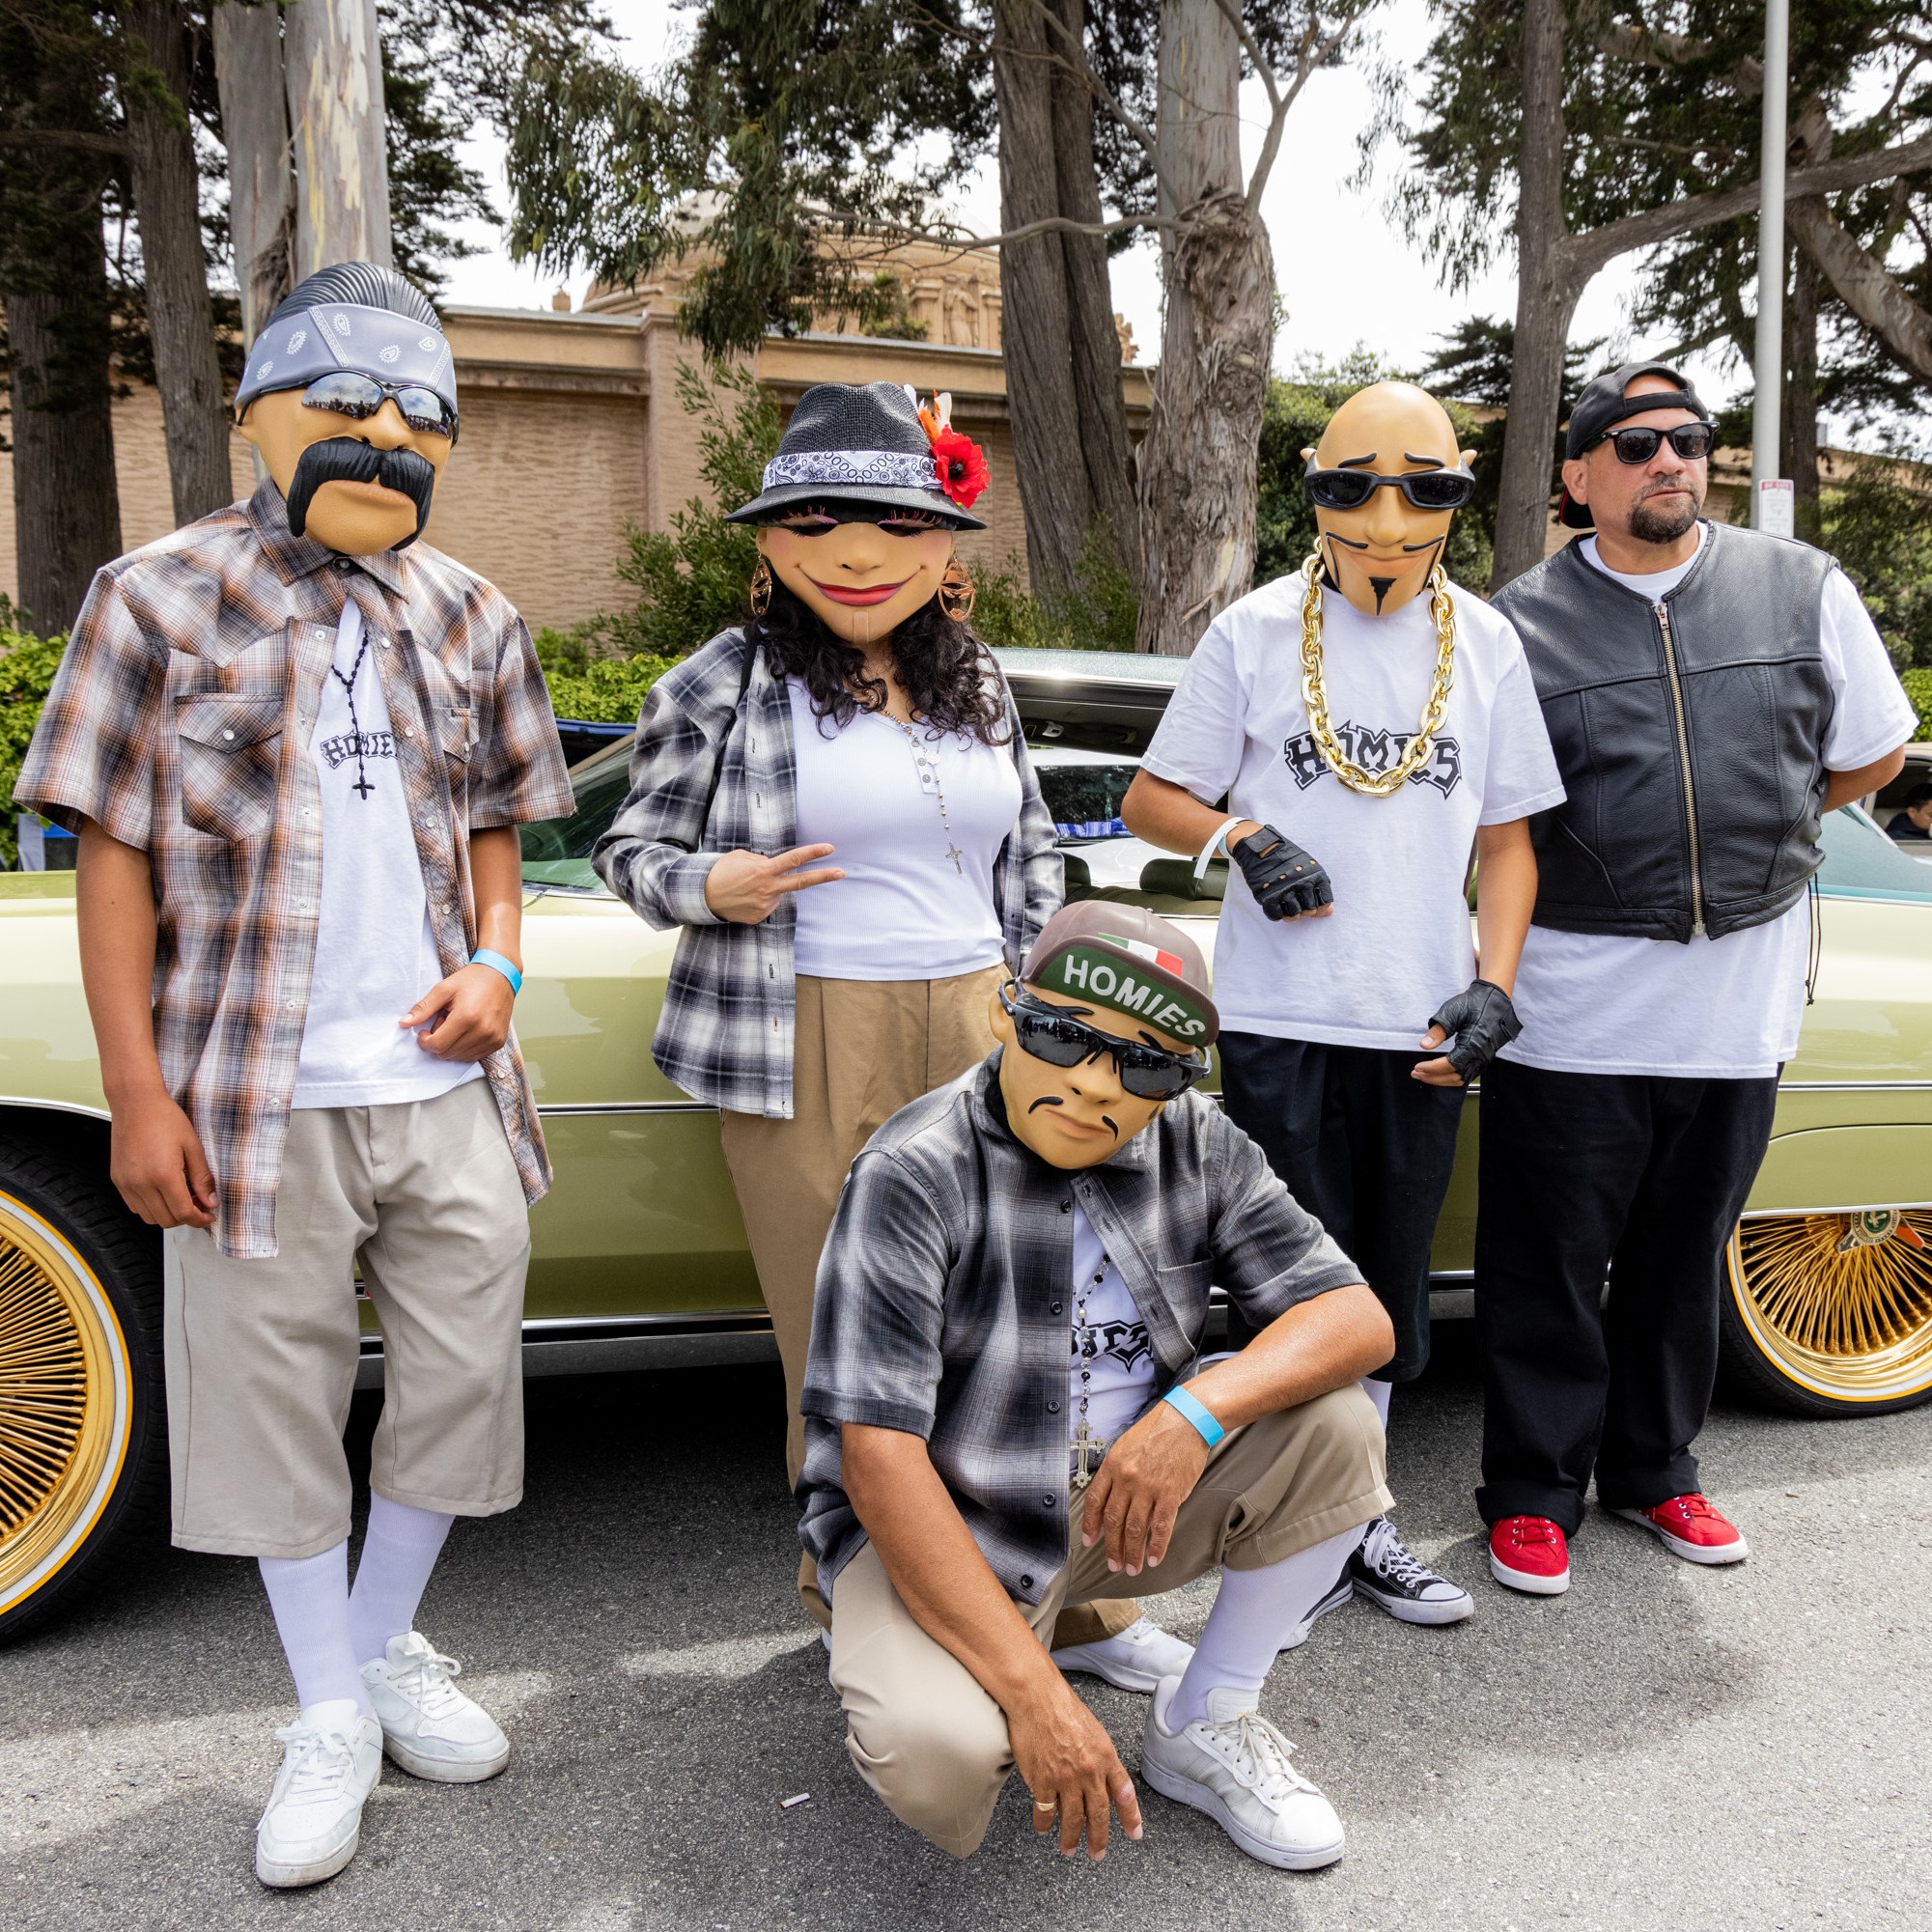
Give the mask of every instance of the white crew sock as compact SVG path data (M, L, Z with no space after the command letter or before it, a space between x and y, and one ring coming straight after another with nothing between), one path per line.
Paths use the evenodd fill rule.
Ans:
M1381 1421L1386 1431L1388 1423L1392 1385L1386 1381L1364 1377L1360 1386L1376 1406Z
M366 1716L374 1716L350 1637L347 1541L316 1555L298 1559L259 1557L259 1566L302 1710L332 1700L353 1700Z
M1257 1569L1224 1569L1219 1590L1168 1711L1166 1722L1171 1733L1205 1716L1209 1692L1225 1687L1258 1693L1287 1635L1335 1583L1363 1532L1358 1525L1272 1565Z
M413 1627L416 1610L455 1517L398 1503L372 1493L370 1516L347 1611L354 1657L362 1663L382 1658L390 1638L407 1634Z

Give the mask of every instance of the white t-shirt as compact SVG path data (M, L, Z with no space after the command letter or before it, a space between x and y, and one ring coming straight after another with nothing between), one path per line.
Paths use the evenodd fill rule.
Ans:
M1465 886L1478 826L1511 822L1558 803L1565 797L1520 640L1510 624L1474 594L1451 585L1456 628L1453 684L1431 757L1393 797L1359 795L1336 779L1314 743L1301 689L1302 577L1296 574L1264 585L1224 611L1198 644L1142 763L1209 804L1228 794L1230 814L1272 825L1323 864L1333 882L1333 914L1280 923L1267 919L1233 865L1215 951L1215 995L1223 1029L1389 1050L1414 1050L1440 1003L1466 987L1476 971ZM1324 672L1330 718L1344 752L1372 773L1388 769L1414 734L1432 681L1439 647L1426 595L1381 618L1361 615L1338 594L1323 593Z
M1811 935L1807 894L1778 918L1715 939L1699 934L1687 943L1530 927L1514 996L1525 1032L1501 1056L1549 1071L1668 1077L1759 1078L1772 1077L1797 1051ZM1835 702L1822 750L1828 770L1855 770L1881 757L1911 738L1917 721L1875 627L1849 580L1836 569L1826 577L1819 642ZM1643 576L1606 569L1593 536L1582 540L1582 556L1607 575L1655 602L1682 581L1695 561Z
M337 632L333 674L325 678L310 745L322 798L322 873L315 961L292 1107L310 1108L388 1105L433 1099L483 1074L480 1063L449 1063L424 1051L398 1021L442 977L385 700L373 649L364 652L361 614L352 601L346 602ZM353 720L350 693L343 681L352 676Z
M810 976L882 981L925 980L966 974L998 963L1003 953L1002 922L994 897L993 871L999 849L1017 824L1022 796L1010 749L913 727L915 738L886 716L860 711L844 729L816 716L801 682L788 679L797 769L797 828L798 844L830 843L835 852L822 863L841 867L847 876L796 893L795 971Z
M1084 1394L1089 1439L1107 1445L1139 1419L1152 1399L1156 1376L1156 1358L1148 1330L1119 1271L1105 1252L1102 1242L1077 1202L1073 1216L1073 1266L1068 1418L1069 1445L1078 1439ZM1098 1457L1089 1457L1088 1476L1098 1469Z

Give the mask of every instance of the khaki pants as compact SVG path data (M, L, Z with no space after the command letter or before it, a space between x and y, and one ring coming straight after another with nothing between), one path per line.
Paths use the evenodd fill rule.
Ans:
M793 1119L783 1120L726 1110L721 1117L722 1145L784 1368L788 1415L786 1450L788 1481L796 1485L803 1461L802 1393L817 1266L848 1170L866 1141L899 1109L964 1073L993 1050L988 1007L1007 969L999 965L971 973L934 981L865 982L798 977ZM1087 1641L1127 1626L1138 1612L1129 1604L1072 1617L1057 1635L1059 1644ZM824 1625L828 1619L818 1594L815 1567L807 1557L800 1564L799 1588L807 1609Z
M477 1517L511 1509L521 1499L523 1446L519 1337L530 1234L520 1181L488 1080L479 1078L426 1103L293 1111L277 1199L277 1256L244 1261L221 1256L206 1230L179 1227L166 1235L164 1334L176 1545L219 1554L301 1558L334 1547L350 1529L351 1478L342 1442L360 1356L353 1272L357 1252L384 1339L385 1399L372 1447L371 1486L392 1502Z
M1005 1714L964 1666L916 1622L891 1584L874 1548L868 1541L838 1575L834 1590L830 1675L847 1714L847 1749L859 1774L897 1817L956 1857L978 1849L1013 1763ZM1072 1499L1069 1560L1035 1606L1017 1605L1037 1635L1050 1628L1064 1605L1125 1589L1147 1595L1175 1588L1220 1565L1242 1570L1265 1567L1377 1516L1393 1503L1385 1482L1385 1442L1374 1405L1356 1384L1227 1435L1214 1450L1202 1478L1180 1511L1170 1547L1160 1567L1134 1578L1106 1570L1104 1543L1087 1550L1080 1545L1081 1497Z

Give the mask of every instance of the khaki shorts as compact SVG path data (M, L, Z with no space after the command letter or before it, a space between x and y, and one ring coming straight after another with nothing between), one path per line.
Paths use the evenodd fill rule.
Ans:
M488 1080L477 1078L425 1103L292 1111L277 1205L277 1256L247 1261L222 1257L207 1230L176 1228L165 1237L165 1342L175 1544L200 1552L296 1558L329 1550L350 1532L352 1485L342 1439L358 1367L359 1334L352 1270L357 1257L383 1333L386 1392L372 1449L371 1487L392 1501L459 1515L497 1514L520 1500L523 1452L519 1338L530 1233L520 1181Z
M1218 1567L1263 1568L1375 1517L1393 1505L1385 1481L1386 1444L1374 1403L1354 1384L1224 1436L1180 1513L1162 1564L1134 1577L1106 1570L1105 1544L1080 1545L1081 1497L1072 1499L1069 1559L1036 1606L1017 1605L1037 1636L1050 1632L1063 1605L1121 1594L1153 1595L1178 1587ZM861 1776L897 1817L956 1857L977 1850L1013 1764L1005 1715L966 1667L920 1626L899 1597L869 1541L841 1570L834 1585L830 1676L847 1713L847 1750Z

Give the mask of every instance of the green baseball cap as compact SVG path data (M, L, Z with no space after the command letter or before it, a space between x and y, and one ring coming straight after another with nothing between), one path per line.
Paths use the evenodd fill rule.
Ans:
M1065 905L1044 927L1025 959L1021 976L1029 985L1139 1021L1145 1026L1190 1046L1205 1047L1218 1035L1218 1016L1209 994L1210 977L1201 948L1179 927L1139 907L1088 899Z

